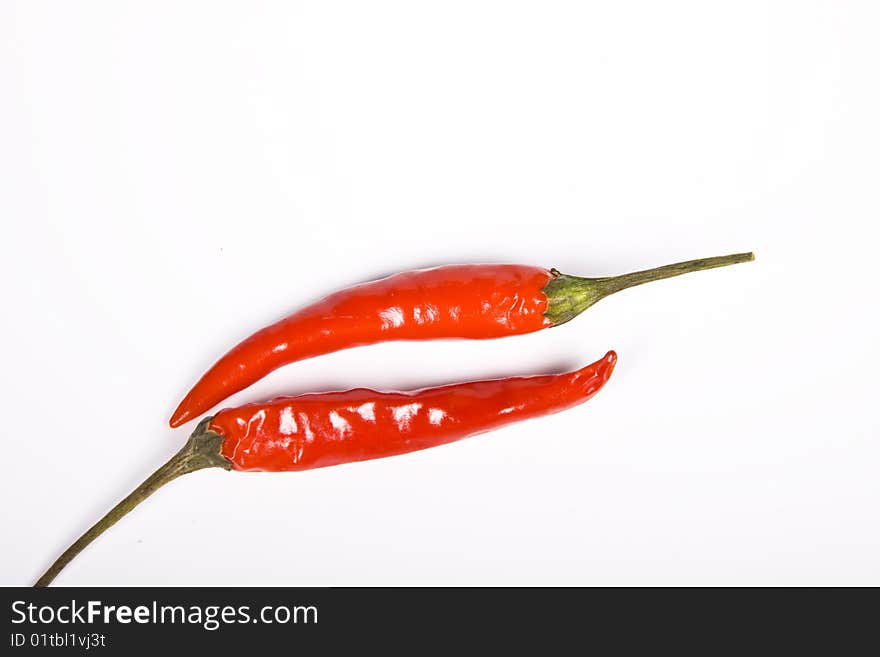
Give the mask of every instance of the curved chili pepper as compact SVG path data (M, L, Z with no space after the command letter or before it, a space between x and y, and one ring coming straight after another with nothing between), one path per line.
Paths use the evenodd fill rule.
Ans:
M45 586L86 546L159 488L182 475L205 468L220 467L228 470L277 472L309 469L391 456L438 446L522 420L568 409L589 399L607 382L617 361L616 354L610 350L602 359L579 370L563 374L512 378L457 384L402 393L363 389L286 397L224 410L202 420L182 449L69 547L34 585Z
M174 428L194 418L285 364L351 347L393 340L426 340L444 338L488 339L528 333L565 323L601 299L620 290L656 280L752 260L751 252L689 261L615 277L583 278L537 267L518 265L455 265L402 273L342 290L308 306L248 337L219 359L184 397L168 423Z

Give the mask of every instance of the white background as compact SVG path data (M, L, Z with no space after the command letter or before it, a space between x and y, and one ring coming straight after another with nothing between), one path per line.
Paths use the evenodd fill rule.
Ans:
M871 1L641 2L22 2L0 3L0 151L2 422L0 584L29 584L87 526L177 449L193 426L168 430L166 419L188 388L222 352L256 329L333 290L401 270L454 262L522 262L584 275L606 275L697 257L754 249L757 261L622 292L562 328L493 342L396 343L357 349L285 367L230 400L232 404L287 393L365 386L391 389L575 368L615 348L621 361L608 387L583 407L441 448L379 461L293 474L194 473L168 486L96 542L58 577L58 585L246 584L319 585L880 584L876 227L880 214L880 4Z

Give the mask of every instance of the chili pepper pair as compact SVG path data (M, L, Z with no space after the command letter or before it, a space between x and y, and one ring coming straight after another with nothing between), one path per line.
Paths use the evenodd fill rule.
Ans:
M616 354L610 350L601 360L570 373L465 383L401 393L363 389L288 397L226 409L202 420L181 450L66 550L34 585L47 586L63 567L92 541L160 487L183 474L210 467L249 471L294 471L385 457L437 446L521 420L563 410L588 400L608 381L616 362ZM532 332L567 322L601 299L623 289L664 278L754 260L751 252L684 262L616 277L583 278L534 267L515 265L457 265L404 273L337 292L252 335L223 356L191 389L170 419L170 426L178 427L285 364L347 348L393 340L426 340L444 338L489 339Z

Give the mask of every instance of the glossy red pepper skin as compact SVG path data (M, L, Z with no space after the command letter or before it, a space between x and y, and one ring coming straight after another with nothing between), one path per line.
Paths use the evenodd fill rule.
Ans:
M454 265L397 274L339 291L257 332L236 346L211 367L181 402L170 421L171 426L176 427L208 410L232 394L245 388L282 365L351 347L393 340L427 340L445 338L485 339L532 332L550 326L551 322L543 315L547 308L547 296L542 291L552 276L548 270L522 265Z
M598 392L608 380L616 363L616 354L612 350L600 360L579 370L565 374L523 377L465 383L402 393L361 389L278 398L266 403L257 403L219 411L207 427L222 437L221 454L231 462L233 469L243 471L295 471L392 456L444 444L522 420L563 410L584 402Z

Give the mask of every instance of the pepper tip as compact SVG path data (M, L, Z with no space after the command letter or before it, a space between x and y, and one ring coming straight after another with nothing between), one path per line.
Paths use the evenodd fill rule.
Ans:
M189 419L189 414L185 411L181 411L179 408L170 418L168 423L171 428L177 428L183 424Z
M603 377L606 382L609 379L615 367L618 358L616 352L613 350L609 350L603 358L605 366L603 373Z

